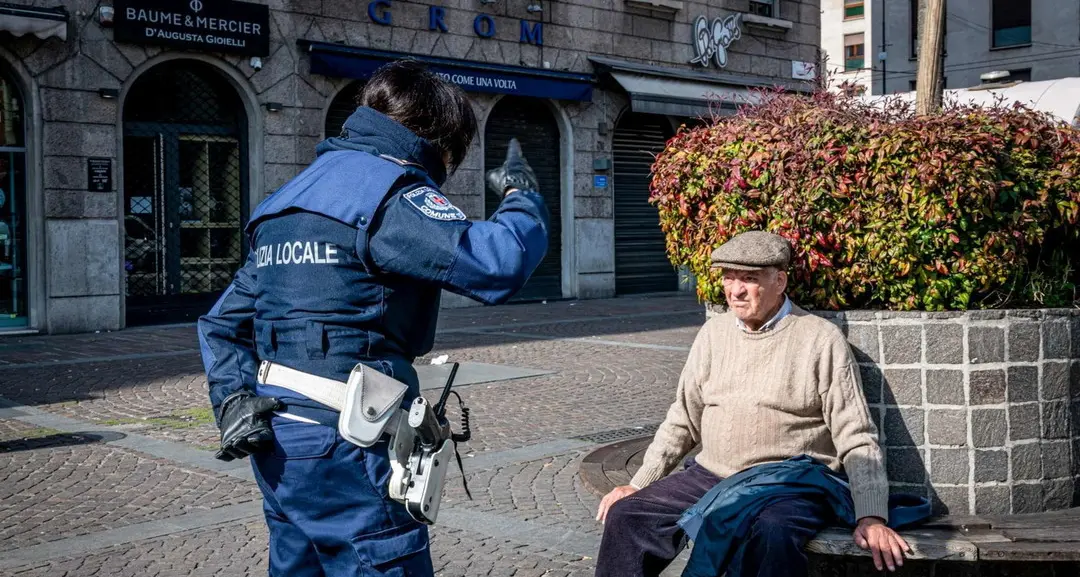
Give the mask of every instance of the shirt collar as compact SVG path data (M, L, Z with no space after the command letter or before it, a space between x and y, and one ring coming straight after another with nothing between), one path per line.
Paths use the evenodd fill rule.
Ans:
M736 326L748 333L765 332L770 330L775 327L776 324L791 312L792 308L792 304L789 298L785 294L784 303L777 313L757 331L752 331L745 325L741 319L736 318Z

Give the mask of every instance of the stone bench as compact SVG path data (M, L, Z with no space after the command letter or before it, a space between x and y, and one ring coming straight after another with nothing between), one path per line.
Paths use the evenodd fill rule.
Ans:
M914 550L907 558L915 561L972 563L1039 562L1068 563L1061 575L1080 575L1080 507L1049 512L992 516L943 516L932 519L918 527L899 532ZM599 496L604 495L616 486L627 484L640 465L651 435L610 444L595 450L584 458L579 471L582 482L590 491ZM869 553L854 544L850 528L834 527L823 530L806 547L807 552L824 556L869 557ZM1043 574L1036 568L1032 568L1033 573Z

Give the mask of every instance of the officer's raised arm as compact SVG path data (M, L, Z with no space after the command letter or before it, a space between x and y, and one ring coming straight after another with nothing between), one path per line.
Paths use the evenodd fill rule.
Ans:
M499 304L505 302L522 288L546 254L548 246L549 212L539 192L536 177L522 155L519 143L514 139L510 144L505 164L487 174L487 183L491 191L503 198L500 206L487 221L471 222L437 190L428 185L408 187L386 203L370 235L369 250L373 262L380 271L434 281L448 290L487 304Z

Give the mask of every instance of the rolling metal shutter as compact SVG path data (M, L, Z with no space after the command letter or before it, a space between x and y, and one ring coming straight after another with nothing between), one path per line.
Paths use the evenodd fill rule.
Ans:
M337 137L341 133L344 122L357 109L356 100L357 96L366 84L362 81L354 81L341 90L334 98L328 109L324 127L324 138Z
M665 117L653 115L626 113L615 128L613 141L614 175L613 188L614 194L615 266L616 295L672 291L678 290L678 274L666 255L664 234L660 228L657 209L648 203L651 168L655 154L662 150L671 132Z
M560 135L556 121L546 105L539 100L507 96L499 101L488 120L485 130L485 172L504 163L509 140L515 136L521 144L524 155L537 176L543 197L550 213L549 248L545 257L525 286L512 300L517 301L531 301L562 298L561 241L561 173ZM497 198L485 191L485 214L489 216L498 208Z

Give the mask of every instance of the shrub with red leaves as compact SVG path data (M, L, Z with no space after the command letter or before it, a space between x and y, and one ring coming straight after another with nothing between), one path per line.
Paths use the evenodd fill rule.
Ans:
M810 96L763 92L761 102L696 129L679 131L654 162L651 201L658 209L672 263L688 266L697 275L699 296L710 302L724 302L718 272L709 268L710 251L741 231L757 229L777 233L791 241L796 259L789 282L790 294L802 305L819 309L881 308L903 310L958 310L997 307L1065 306L1075 302L1074 274L1069 265L1077 256L1077 221L1080 216L1080 132L1043 114L1020 106L989 108L949 105L939 114L916 118L912 105L896 100L879 109L850 97L821 92Z

